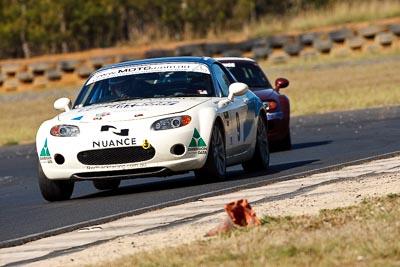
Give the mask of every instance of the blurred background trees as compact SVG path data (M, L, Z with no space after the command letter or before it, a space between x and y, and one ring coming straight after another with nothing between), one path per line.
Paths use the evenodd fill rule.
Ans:
M269 16L279 16L283 19L286 14L294 13L313 8L322 8L334 2L347 0L199 0L154 0L150 1L138 0L27 0L0 0L0 59L11 58L28 58L39 55L64 53L96 48L102 48L123 45L145 44L159 40L189 40L195 38L205 38L210 34L218 35L227 31L242 31L243 27Z

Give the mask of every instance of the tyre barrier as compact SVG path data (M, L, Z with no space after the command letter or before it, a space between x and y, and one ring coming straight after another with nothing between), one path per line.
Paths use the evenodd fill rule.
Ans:
M316 50L324 54L328 54L331 50L333 45L333 41L325 36L321 36L314 40L314 41L313 45Z
M314 42L314 40L320 36L322 34L320 33L307 33L299 35L299 39L300 43L304 45L305 46L312 46Z
M94 69L98 69L109 64L111 64L115 62L114 58L111 56L96 56L98 57L93 57L89 58L89 62L90 62Z
M393 34L389 32L381 32L383 33L378 33L376 36L377 42L383 46L390 46L392 44L394 37L393 39Z
M58 63L59 67L63 72L70 73L74 72L76 68L81 62L80 60L63 60Z
M363 37L359 36L351 36L347 38L346 39L346 45L350 48L354 50L360 50L365 43L365 39Z
M170 57L175 55L175 50L169 49L157 49L153 50L149 50L145 52L145 58L151 58L166 57Z
M47 79L50 81L56 81L61 80L63 73L61 70L57 69L49 69L47 72Z
M288 43L284 44L283 46L283 50L290 56L298 56L301 50L303 49L303 45L297 40L296 42Z
M266 46L259 46L253 47L252 51L253 57L257 60L263 60L267 59L270 54L271 54L273 50L270 46L264 45Z
M126 54L116 55L115 58L115 63L120 63L122 62L135 60L140 59L142 58L140 54L133 53L131 54Z
M31 72L25 71L24 71L17 73L17 75L16 76L19 81L23 83L32 83L34 80L34 76Z
M301 60L310 61L324 56L341 57L341 58L350 56L354 53L366 53L375 54L388 49L400 49L400 21L392 24L373 24L357 28L353 27L341 27L335 30L310 32L295 34L282 34L271 36L262 36L235 42L224 41L218 42L202 42L179 45L171 49L149 49L143 52L134 49L126 54L126 49L122 54L81 57L70 55L71 59L67 59L65 54L61 55L59 60L56 55L53 60L45 61L25 60L21 59L14 62L8 60L0 63L0 92L8 92L22 89L46 88L51 86L66 85L81 86L85 79L95 70L109 64L146 58L177 56L204 56L215 57L219 56L230 57L249 57L259 60L265 60L272 64L284 64L291 60Z
M254 38L250 39L238 42L235 46L237 50L239 50L243 52L250 52L255 45L257 44L260 39L261 38Z
M82 66L77 69L77 75L81 78L85 79L89 77L89 76L95 69L91 66Z
M199 43L195 44L183 45L176 47L175 51L175 55L178 56L191 56L204 55L205 53L204 47L204 43Z
M290 42L291 42L293 37L288 35L280 35L276 36L271 36L267 39L268 41L268 42L272 48L281 48L286 44Z
M243 53L240 49L230 49L232 50L228 50L221 53L222 57L242 57Z
M358 32L360 36L371 39L372 38L374 38L376 34L386 31L388 29L386 25L368 25L370 26L365 26L358 29Z
M389 31L393 33L395 35L400 36L400 24L392 24L390 25L389 26Z
M331 31L328 34L330 38L333 42L342 43L348 38L352 36L353 36L353 31L345 28L346 29L342 29Z
M44 75L45 72L50 69L51 65L51 63L47 62L35 62L28 64L28 71L34 75L34 76L43 75Z
M204 48L204 53L205 51L206 55L211 56L221 54L225 51L230 50L233 48L234 44L230 42L214 42L212 43L205 43Z
M23 66L23 64L21 63L6 63L2 65L1 64L1 69L2 73L6 78L11 77L15 77L18 72L22 70Z

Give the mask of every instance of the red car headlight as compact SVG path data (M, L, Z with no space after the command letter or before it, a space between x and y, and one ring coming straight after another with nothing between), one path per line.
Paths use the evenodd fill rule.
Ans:
M277 108L277 103L274 101L266 101L264 102L263 103L265 107L266 107L267 111L272 112Z

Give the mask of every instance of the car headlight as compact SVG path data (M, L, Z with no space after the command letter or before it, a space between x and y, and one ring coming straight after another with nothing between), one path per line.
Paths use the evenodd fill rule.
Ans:
M186 115L182 115L184 116L180 116L163 119L157 121L153 123L151 128L154 130L163 130L172 129L180 127L187 125L191 122L191 117Z
M73 125L56 125L51 128L50 133L51 135L59 137L74 137L79 135L80 131L78 127Z

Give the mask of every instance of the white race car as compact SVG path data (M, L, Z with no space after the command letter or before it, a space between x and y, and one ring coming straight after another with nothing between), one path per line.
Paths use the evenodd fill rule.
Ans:
M226 174L226 166L241 164L245 170L266 170L269 166L266 111L260 99L248 89L246 84L237 82L231 73L216 59L201 57L173 57L125 62L104 67L92 73L79 93L73 106L68 98L60 98L53 103L56 109L64 111L53 119L43 122L37 133L36 144L39 161L38 168L39 184L42 195L48 201L66 200L70 198L76 181L91 180L98 190L109 190L118 188L121 180L139 177L164 176L191 171L200 179L223 179Z

